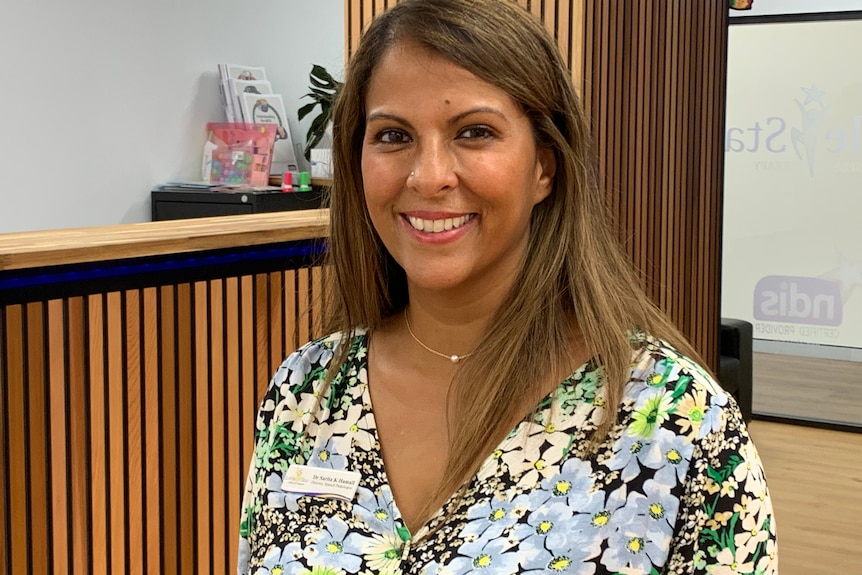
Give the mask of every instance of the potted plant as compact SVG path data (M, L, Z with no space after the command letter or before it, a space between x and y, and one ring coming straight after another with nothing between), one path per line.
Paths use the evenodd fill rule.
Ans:
M309 88L310 92L301 97L306 98L311 98L312 102L304 105L298 111L298 120L302 120L319 106L320 110L318 114L312 121L306 135L306 146L304 152L306 160L310 159L310 152L322 139L330 122L333 103L342 83L334 79L324 67L314 64L309 77L310 84Z

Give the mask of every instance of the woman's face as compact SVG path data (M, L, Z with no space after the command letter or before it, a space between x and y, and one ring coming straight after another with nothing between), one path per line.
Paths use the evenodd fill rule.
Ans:
M366 99L366 124L361 161L365 198L373 225L390 254L404 268L411 290L452 290L480 295L490 290L507 290L519 270L528 240L531 210L550 193L554 169L553 152L537 147L530 121L508 94L440 56L411 42L400 42L387 52L372 75Z

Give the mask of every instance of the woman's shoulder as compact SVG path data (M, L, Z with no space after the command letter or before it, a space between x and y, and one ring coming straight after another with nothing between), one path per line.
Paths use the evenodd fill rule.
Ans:
M367 331L363 328L356 328L348 332L334 332L314 339L305 344L289 355L279 367L273 377L275 384L288 382L294 385L308 384L310 378L321 379L319 376L324 374L333 358L337 356L342 346L349 346L346 360L364 357L367 350Z
M677 349L672 344L648 334L640 334L637 338L637 348L633 355L632 367L623 402L630 407L629 431L640 435L649 434L654 426L669 427L677 433L688 436L689 441L702 439L712 432L719 432L731 421L735 428L743 419L734 399L703 366Z

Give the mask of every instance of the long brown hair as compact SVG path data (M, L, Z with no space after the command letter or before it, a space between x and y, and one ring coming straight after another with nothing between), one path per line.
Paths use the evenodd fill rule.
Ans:
M603 419L593 434L592 447L604 439L613 424L630 368L633 347L628 334L638 328L664 339L696 358L696 354L676 328L646 297L627 257L621 249L591 167L588 126L569 73L554 44L540 23L513 2L497 0L405 0L376 18L367 29L346 70L345 81L334 108L333 139L334 183L330 202L331 226L329 257L334 282L326 308L329 330L350 333L360 325L372 330L409 303L405 272L390 256L374 230L364 202L360 160L365 126L365 97L371 77L384 54L399 41L417 42L507 93L530 118L538 145L552 149L557 160L553 192L533 209L527 257L505 303L500 307L470 360L459 365L452 387L447 469L436 501L429 502L428 512L471 477L482 458L493 450L524 398L534 397L538 386L565 367L571 355L571 329L574 324L605 371Z

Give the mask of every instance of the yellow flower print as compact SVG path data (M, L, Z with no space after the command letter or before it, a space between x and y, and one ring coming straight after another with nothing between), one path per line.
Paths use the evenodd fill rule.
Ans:
M706 389L696 389L691 393L685 394L678 404L676 413L681 416L679 422L682 433L685 433L690 441L697 437L701 424L708 409Z
M556 496L567 496L571 488L571 482L564 480L559 480L554 484L553 489L553 494Z
M718 512L720 513L715 513L711 519L707 521L707 527L713 530L717 530L727 525L727 523L734 514L731 512Z
M705 489L708 494L713 495L719 492L721 488L712 478L706 478Z

